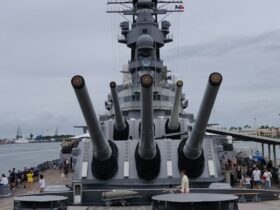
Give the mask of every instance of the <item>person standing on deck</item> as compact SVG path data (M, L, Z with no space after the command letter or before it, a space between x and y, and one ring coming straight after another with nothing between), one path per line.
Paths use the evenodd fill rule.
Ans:
M182 177L181 188L181 192L184 193L189 193L189 180L186 174L186 172L184 169L181 173Z
M271 187L271 180L272 176L271 172L266 169L265 170L265 171L263 175L263 176L265 180L265 189L270 189Z
M9 183L8 179L5 174L2 174L2 176L0 180L0 185L8 185Z
M255 167L255 168L252 174L252 178L254 183L254 189L260 189L261 187L261 182L262 184L261 179L261 171L257 168L259 167Z
M29 170L26 176L27 176L27 184L28 182L27 186L27 190L32 191L33 181L33 175L34 175L32 171L33 170Z
M43 175L41 173L39 183L39 191L40 193L44 192L46 185L45 180Z

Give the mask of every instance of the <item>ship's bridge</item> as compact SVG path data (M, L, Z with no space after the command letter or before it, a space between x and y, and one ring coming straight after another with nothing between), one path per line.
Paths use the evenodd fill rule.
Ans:
M173 106L175 95L173 88L167 87L161 87L157 86L159 87L154 87L153 98L153 106L155 111L158 110L171 111ZM140 88L127 87L119 92L119 99L121 110L125 112L126 111L132 111L139 110L140 112L141 107L141 103L139 103L141 99L140 96Z

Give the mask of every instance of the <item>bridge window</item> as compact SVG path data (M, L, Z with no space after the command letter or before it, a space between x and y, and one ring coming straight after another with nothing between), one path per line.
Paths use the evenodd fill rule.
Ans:
M124 102L136 101L140 101L140 95L138 94L130 96L125 96L124 98ZM156 101L169 101L169 96L163 95L154 94L153 96L153 100Z

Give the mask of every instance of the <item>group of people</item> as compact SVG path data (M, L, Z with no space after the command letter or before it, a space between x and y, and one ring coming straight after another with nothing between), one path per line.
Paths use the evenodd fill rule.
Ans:
M23 171L19 170L15 171L17 170L14 168L11 170L9 170L9 175L8 177L4 174L1 175L0 180L0 185L10 185L10 188L13 189L17 187L21 183L25 184L23 186L27 188L28 191L32 191L34 182L38 182L38 188L40 192L43 192L46 186L46 185L43 173L42 175L39 170L35 168L29 168L29 169L25 167Z
M244 179L244 183L247 189L260 189L264 186L265 189L270 189L271 187L271 183L272 175L270 171L266 168L263 169L263 173L257 166L254 166L254 168L249 168L249 169L246 174L246 176Z
M271 188L272 176L273 178L272 169L273 169L272 162L270 161L266 164L261 164L259 168L255 165L254 165L246 170L244 166L239 165L236 161L228 159L226 163L225 162L226 167L227 168L225 169L230 171L231 180L231 184L232 186L236 185L240 187L244 186L248 189L260 189L264 187L264 189L269 189ZM262 170L259 169L261 168Z

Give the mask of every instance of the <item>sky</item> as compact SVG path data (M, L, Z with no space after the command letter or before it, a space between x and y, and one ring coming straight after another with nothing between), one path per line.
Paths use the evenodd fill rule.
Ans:
M0 137L14 137L19 124L24 136L31 134L52 135L58 127L59 133L79 134L81 130L72 128L76 125L85 125L80 109L70 82L72 76L79 74L85 77L96 112L100 114L104 113L104 102L109 92L109 82L115 80L119 84L122 80L121 70L123 65L129 60L129 50L125 45L117 43L117 37L120 33L119 24L123 19L119 14L106 14L106 1L96 0L0 0L0 71L1 75L0 90ZM166 45L162 50L161 55L165 65L184 82L184 91L189 101L187 111L196 115L203 95L209 74L215 71L220 72L223 76L223 80L210 121L226 127L233 126L243 126L247 124L254 126L255 121L258 126L263 125L280 126L280 47L280 0L184 0L185 12L172 14L165 19L171 21L170 31L173 35L174 42Z

